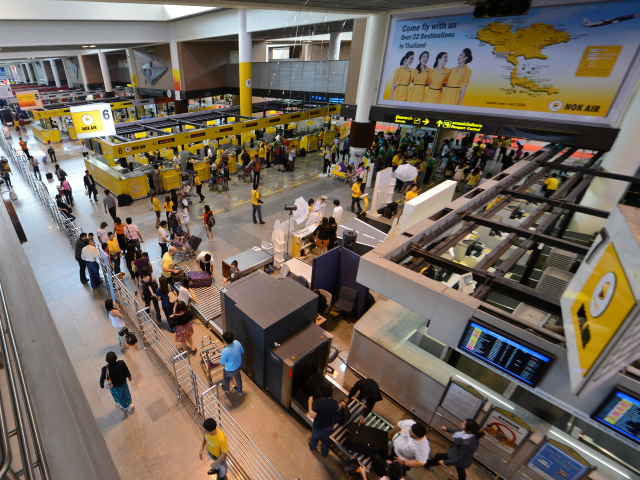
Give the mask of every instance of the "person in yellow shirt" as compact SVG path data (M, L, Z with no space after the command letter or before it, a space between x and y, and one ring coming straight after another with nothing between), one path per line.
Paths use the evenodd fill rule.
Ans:
M468 192L476 187L480 181L481 175L480 169L477 167L471 171L466 180L466 184L464 188L464 193Z
M430 73L430 81L423 103L439 103L442 91L442 88L446 77L449 71L445 66L448 60L448 56L446 52L440 52L437 56L433 68Z
M458 65L449 71L444 80L444 84L440 100L440 104L461 105L467 87L469 83L472 71L466 65L472 61L472 54L470 48L465 48L457 59Z
M409 85L411 81L412 70L410 67L414 60L414 51L408 51L400 61L400 67L395 70L392 83L391 99L397 101L408 101Z
M360 203L361 189L362 179L359 177L352 187L352 197L351 212L356 214L362 211L362 208ZM354 207L357 205L359 212L355 212Z
M108 232L108 238L107 247L109 254L111 264L115 275L121 278L125 275L121 272L120 265L121 249L119 245L118 241L113 232Z
M229 449L226 436L217 425L216 421L212 418L208 418L203 421L204 436L199 455L200 459L204 461L204 455L205 447L209 457L213 462L210 469L206 475L212 475L216 473L219 480L226 478L228 468L227 463L227 457L229 453Z
M200 198L200 202L198 203L202 203L205 198L205 196L201 194L202 189L202 185L197 172L194 172L194 183L196 187L196 192L199 196Z
M430 78L430 73L431 69L427 66L429 59L429 51L425 51L420 54L418 66L412 70L410 82L413 86L410 91L408 101L413 102L422 102L424 99L426 91L426 86L428 85Z
M166 196L165 199L165 201L163 205L167 219L168 221L168 216L171 211L173 211L173 203L170 196Z
M401 155L399 151L393 158L392 161L392 170L395 171L402 162Z
M547 198L551 196L553 194L558 190L559 182L557 178L557 174L553 173L543 184L546 188L544 196Z
M161 216L161 208L157 195L154 190L154 192L152 195L152 201L153 207L156 217L156 228L159 228L159 224Z
M254 183L253 186L253 190L251 191L252 199L252 206L253 210L252 215L254 224L257 224L256 217L256 212L258 215L260 225L267 223L262 220L261 211L261 206L262 202L260 193L258 191L259 185Z
M416 184L412 184L414 185L409 189L407 189L405 196L405 203L417 197L418 195L418 187Z
M260 146L258 154L259 159L261 163L261 165L265 163L266 154L266 150L264 144L265 143L260 143Z

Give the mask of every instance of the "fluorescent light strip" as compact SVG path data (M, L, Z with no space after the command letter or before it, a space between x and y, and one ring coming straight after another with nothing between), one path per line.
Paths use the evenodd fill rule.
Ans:
M512 410L514 410L514 408L508 404L502 401L498 398L492 395L478 387L464 378L458 375L455 376L463 380L468 383L481 392L490 397L494 399L504 405L508 408Z
M601 463L605 465L626 478L631 479L631 477L607 463L603 461L599 458L590 453L586 450L569 441L564 437L556 433L552 430L549 430L549 433L553 435L572 446L572 447L577 449L597 460Z

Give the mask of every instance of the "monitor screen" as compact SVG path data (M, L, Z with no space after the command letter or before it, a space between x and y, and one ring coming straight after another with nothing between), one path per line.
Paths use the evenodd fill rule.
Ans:
M534 387L541 378L551 363L553 359L549 354L535 349L518 340L514 339L473 319L470 320L460 341L459 348L527 384Z
M619 389L615 389L598 408L593 415L592 418L600 423L637 442L640 443L640 399L631 392L627 393Z

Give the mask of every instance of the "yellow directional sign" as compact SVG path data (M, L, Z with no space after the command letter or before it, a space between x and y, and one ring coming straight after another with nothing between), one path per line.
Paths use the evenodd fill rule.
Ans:
M631 311L636 303L628 281L612 242L606 249L588 279L572 304L571 310L577 348L582 376L588 372Z

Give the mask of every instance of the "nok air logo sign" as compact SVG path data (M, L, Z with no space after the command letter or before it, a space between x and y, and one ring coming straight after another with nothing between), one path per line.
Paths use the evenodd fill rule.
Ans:
M115 126L111 109L111 105L107 103L87 105L74 107L70 107L70 111L72 119L78 138L80 139L111 135L115 135Z
M609 244L593 271L591 275L577 296L571 308L575 337L582 376L586 374L606 347L635 305L635 300L628 281L616 252L613 244Z

